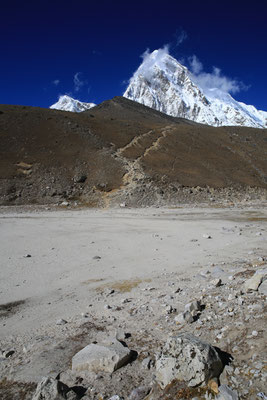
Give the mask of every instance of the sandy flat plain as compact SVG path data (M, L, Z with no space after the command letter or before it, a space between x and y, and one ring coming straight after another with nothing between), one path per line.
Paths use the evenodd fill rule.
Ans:
M59 318L68 318L82 311L88 304L91 294L97 287L120 281L137 279L144 280L158 276L163 272L194 273L201 268L212 264L225 263L244 258L255 248L262 252L267 251L266 238L267 210L260 208L231 209L224 208L124 209L100 210L91 209L83 210L33 211L13 211L11 207L2 212L0 219L1 276L0 285L0 304L19 302L5 319L0 319L0 333L2 338L6 335L30 331L36 327L55 321ZM202 236L211 235L211 240Z
M242 289L245 281L259 269L266 269L267 241L267 215L266 204L232 208L204 207L121 209L85 209L20 207L0 208L0 397L5 399L22 398L30 400L38 382L45 376L60 377L61 381L71 387L76 385L77 373L71 371L71 358L81 349L91 343L104 343L119 331L128 332L127 346L138 354L138 358L112 374L104 373L101 379L85 371L79 378L91 399L107 398L118 393L126 399L132 390L140 385L151 385L154 370L142 368L142 361L149 353L153 361L170 334L182 331L189 332L233 355L235 364L231 368L241 372L224 376L221 380L242 394L241 399L255 399L255 393L263 391L266 377L263 366L266 352L265 327L265 296L261 292L245 293ZM198 319L193 323L177 325L175 319L189 301L200 300L203 307ZM213 278L221 278L222 286L214 286Z

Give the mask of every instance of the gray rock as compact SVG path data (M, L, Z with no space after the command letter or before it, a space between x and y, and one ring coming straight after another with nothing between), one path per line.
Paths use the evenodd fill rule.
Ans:
M124 341L127 337L127 335L123 329L119 328L116 330L115 337L116 339L121 342L122 341Z
M201 310L201 305L200 301L196 300L193 301L185 305L185 312L188 311L190 312L199 311Z
M174 319L177 324L181 324L182 325L186 323L190 323L194 322L194 318L193 317L189 311L184 311L186 312L181 313L177 316Z
M0 358L5 358L3 359L10 358L15 352L15 350L11 349L13 350L1 351L0 352Z
M207 234L203 234L203 238L210 239L212 238L211 235Z
M146 369L150 369L151 367L152 360L151 357L146 357L142 362L142 367Z
M260 393L257 393L257 397L261 398L259 399L267 400L267 396L262 392L258 392Z
M32 400L59 400L66 399L66 395L69 390L69 387L63 383L53 378L49 377L43 377L41 381L38 385Z
M224 384L222 384L219 388L219 393L217 397L216 395L216 400L239 400L239 397L237 392L232 390L231 388Z
M244 288L246 292L253 291L257 291L262 281L266 274L266 271L264 270L258 270L250 279L246 280L244 284Z
M91 371L97 373L104 371L111 373L116 370L130 361L131 357L131 352L128 348L124 346L118 341L115 338L110 344L104 345L91 344L87 346L77 353L72 359L72 371L80 371L84 370Z
M128 400L142 400L147 396L150 391L150 388L145 386L140 386L132 391L128 398Z
M67 321L63 319L59 319L58 321L57 319L56 325L63 325L67 324Z
M78 175L73 178L73 179L75 183L84 183L86 181L87 177L87 175Z
M191 334L187 333L182 333L176 336L172 336L168 339L159 359L156 362L156 378L160 386L163 388L175 379L185 381L191 387L206 383L212 378L217 377L222 372L223 366L220 357L214 348Z
M176 311L176 309L171 306L173 305L168 305L165 310L166 310L166 313L169 314L170 314Z
M266 296L267 296L267 280L266 280L260 284L258 291L262 294Z
M217 278L213 280L212 279L211 283L213 286L218 287L222 285L222 280L219 278Z
M77 400L77 394L72 390L70 390L66 395L66 399L69 400Z

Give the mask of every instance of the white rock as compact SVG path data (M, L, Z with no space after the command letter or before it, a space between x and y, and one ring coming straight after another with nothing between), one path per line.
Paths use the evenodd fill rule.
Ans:
M63 319L59 319L58 321L57 319L56 325L63 325L67 324L67 321Z
M257 393L257 395L260 399L267 400L267 396L262 392L258 392L260 393Z
M31 254L27 254L23 257L26 258L31 258L32 257Z
M260 273L258 270L251 278L245 281L244 286L245 291L257 291L261 283L263 278L265 275L265 273Z
M5 358L3 359L10 358L15 352L15 350L11 349L13 350L0 351L0 358Z
M152 360L150 357L146 357L142 362L142 367L146 369L150 369L152 361Z
M175 322L182 325L186 323L190 323L194 322L194 318L193 317L189 311L184 311L186 312L181 313L177 316L174 318Z
M127 338L127 334L123 329L119 328L117 330L116 328L115 337L116 339L121 342L122 341L123 341Z
M216 400L239 400L239 397L236 391L234 391L227 386L228 385L222 384L219 388L219 394L220 395L216 396Z
M211 283L213 286L218 287L222 285L222 280L219 278L212 280Z
M174 379L185 381L190 387L206 383L213 377L218 377L222 370L223 366L218 354L214 348L191 334L184 333L170 337L165 345L160 357L156 362L156 379L162 388L166 387Z
M203 234L203 238L210 239L212 239L211 235L207 234Z
M91 344L87 346L77 353L72 359L72 371L80 371L84 370L91 371L97 373L104 371L108 372L112 372L129 362L131 358L131 351L127 347L123 346L120 342L115 339L107 345L103 345Z
M265 280L265 281L261 283L258 289L259 292L264 295L267 296L267 280Z
M57 400L66 399L66 394L69 390L68 386L61 382L53 378L49 377L44 377L38 385L32 400Z
M128 398L128 400L144 400L149 392L150 390L151 389L145 386L141 386L133 390L130 394Z
M201 309L201 305L200 301L196 300L195 300L191 302L186 304L185 307L185 312L187 311L191 312L196 311L200 311Z

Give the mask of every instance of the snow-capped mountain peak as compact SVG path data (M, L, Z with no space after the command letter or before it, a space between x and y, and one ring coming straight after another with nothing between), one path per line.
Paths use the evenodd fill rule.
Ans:
M248 126L262 128L266 127L267 112L262 111L258 111L255 107L246 105L233 99L231 95L216 88L206 89L205 91L194 82L194 77L188 69L167 53L166 49L160 49L145 55L142 63L134 74L130 81L129 85L124 94L125 97L170 115L189 119L197 122L215 126L228 125L235 125Z
M88 103L82 102L71 97L67 95L63 95L61 96L60 96L58 101L49 108L54 109L65 111L76 112L80 112L85 111L95 106L97 104L92 103Z

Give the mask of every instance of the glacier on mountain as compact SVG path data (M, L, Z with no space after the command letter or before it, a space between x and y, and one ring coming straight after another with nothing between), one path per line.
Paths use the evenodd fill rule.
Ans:
M142 63L134 74L123 96L160 111L172 116L185 118L196 122L215 126L232 125L246 126L258 128L267 128L267 112L258 110L253 106L236 101L231 95L217 88L211 88L203 90L194 80L194 76L188 69L167 53L165 49L154 50L151 54L146 54Z
M91 103L87 103L74 99L67 95L63 95L61 96L60 96L58 101L49 108L54 109L65 111L76 112L82 112L87 110L95 106L97 104Z

